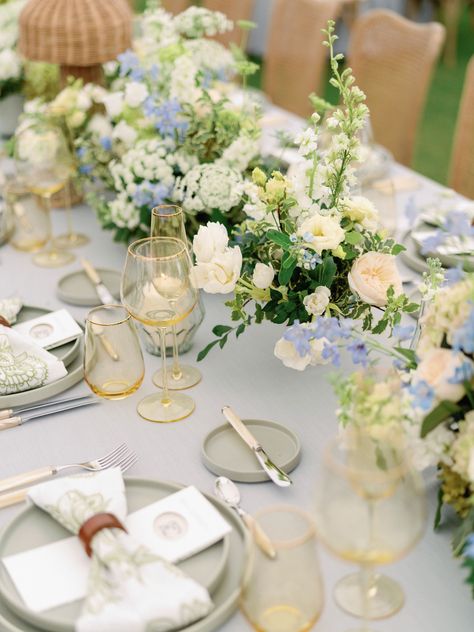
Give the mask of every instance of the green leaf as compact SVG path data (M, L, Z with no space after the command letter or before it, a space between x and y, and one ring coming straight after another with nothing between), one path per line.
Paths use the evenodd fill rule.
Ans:
M317 266L312 277L317 281L318 285L323 285L329 288L331 286L337 271L337 267L334 260L331 256L326 256L322 263Z
M441 523L442 518L443 498L443 492L441 486L438 490L437 499L437 507L434 520L434 528L436 531L439 527Z
M416 303L411 303L404 307L404 311L408 313L412 313L415 312L420 309L420 305Z
M220 337L232 330L232 326L217 325L212 329L212 333L216 336Z
M227 341L228 336L226 335L219 340L219 347L222 349L225 345Z
M363 240L363 236L359 232L355 231L352 231L345 234L345 241L350 244L355 245L359 243Z
M397 255L406 250L406 247L400 244L396 244L392 247L391 251L391 254L396 256Z
M474 532L474 507L472 507L469 512L453 535L452 544L454 556L461 554L463 548L469 535Z
M238 327L235 333L235 334L237 338L244 332L246 327L244 323L241 323Z
M278 279L280 285L284 285L288 284L291 278L296 267L297 261L295 257L289 255L282 263L282 267L279 272Z
M422 439L427 436L431 431L451 416L462 411L461 407L451 402L444 400L429 413L422 422L421 433L420 435Z
M395 347L395 350L406 358L411 368L412 367L416 367L416 355L415 351L411 349L407 349L400 347Z
M292 244L290 240L289 236L279 231L271 229L272 230L267 231L266 235L268 239L272 241L281 247L285 250L288 250Z
M198 362L203 360L207 355L212 348L220 341L218 340L214 340L214 341L210 343L203 349L198 353L197 360Z
M383 319L382 318L372 330L373 335L374 334L379 334L383 332L387 328L388 322L387 320Z

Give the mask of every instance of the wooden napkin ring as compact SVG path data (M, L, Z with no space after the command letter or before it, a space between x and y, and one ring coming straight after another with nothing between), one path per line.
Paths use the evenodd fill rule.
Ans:
M11 326L9 322L6 318L1 315L0 316L0 325L3 325L10 328Z
M115 528L120 529L127 533L126 529L118 519L116 516L110 513L99 513L86 520L82 525L78 533L78 536L84 547L86 553L90 558L92 555L91 541L98 532L104 529Z

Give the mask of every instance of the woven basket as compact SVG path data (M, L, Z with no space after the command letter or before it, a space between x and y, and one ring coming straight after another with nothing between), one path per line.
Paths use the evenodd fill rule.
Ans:
M113 59L120 53L131 47L132 27L132 13L127 0L30 0L21 12L19 32L19 48L22 55L28 59L60 64L61 68L61 75L64 80L69 75L80 76L89 81L100 79L100 64Z

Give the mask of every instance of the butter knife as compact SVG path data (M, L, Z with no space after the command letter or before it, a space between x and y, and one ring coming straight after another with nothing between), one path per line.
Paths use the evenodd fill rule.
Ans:
M92 405L100 403L99 398L92 398L86 399L85 398L75 401L73 401L63 406L52 408L45 408L32 411L28 413L7 418L0 421L0 431L6 430L20 425L34 419L41 417L55 414L76 408Z
M117 302L111 293L102 281L97 271L91 263L87 259L81 259L81 263L87 275L90 280L94 285L98 296L102 304L113 304Z
M222 408L222 412L229 423L244 441L252 450L259 463L270 479L277 485L281 487L287 487L291 485L292 481L285 472L272 462L263 448L247 427L228 405Z

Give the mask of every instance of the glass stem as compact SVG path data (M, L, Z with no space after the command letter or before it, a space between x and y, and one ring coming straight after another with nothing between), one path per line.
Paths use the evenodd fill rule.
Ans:
M43 196L43 197L47 211L48 216L50 225L50 238L49 243L46 247L46 251L53 257L57 254L57 250L54 245L53 230L54 232L52 218L51 199L51 195L49 194Z
M73 229L73 224L71 202L70 179L68 179L65 184L64 189L64 193L65 205L67 216L67 233L70 237L74 234Z
M176 327L174 324L172 327L173 351L173 361L172 376L174 380L180 380L182 376L182 371L179 362L179 357L177 337Z
M162 363L162 375L163 381L161 402L163 406L168 406L171 404L171 400L169 396L168 385L167 367L166 354L166 328L162 327L158 329L159 332L161 353Z
M370 596L373 585L373 577L374 579L373 566L370 564L361 564L361 575L362 605L362 632L370 632L369 623L370 625Z

